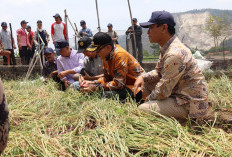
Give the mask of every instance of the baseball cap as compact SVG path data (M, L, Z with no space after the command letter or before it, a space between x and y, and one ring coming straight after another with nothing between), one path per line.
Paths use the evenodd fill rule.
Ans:
M87 23L83 20L80 21L80 26L82 26Z
M28 26L27 24L26 29L30 28L31 30L31 26L29 24Z
M132 21L137 21L137 18L133 18Z
M107 26L108 27L112 27L113 26L110 22Z
M29 23L24 20L22 20L21 22L21 26L22 24L26 24Z
M55 43L55 46L56 50L59 50L66 47L66 46L70 46L69 45L68 41L63 39L64 40L60 40Z
M53 17L55 18L60 17L61 17L57 12Z
M112 39L108 34L101 32L96 33L93 37L93 43L85 50L92 52L97 51L101 46L106 45L112 45L113 43Z
M37 23L42 23L42 21L40 20L38 20Z
M78 42L78 53L83 53L84 50L90 45L91 45L92 39L86 36L82 37Z
M2 22L1 25L2 26L7 26L7 23L6 22Z
M46 54L51 53L49 54L54 53L54 50L51 48L46 48L44 52L44 54Z
M148 22L140 23L140 26L144 28L148 28L150 26L148 25L157 24L167 24L174 27L176 24L174 20L174 18L172 14L166 11L156 11L152 12L152 13L151 17Z

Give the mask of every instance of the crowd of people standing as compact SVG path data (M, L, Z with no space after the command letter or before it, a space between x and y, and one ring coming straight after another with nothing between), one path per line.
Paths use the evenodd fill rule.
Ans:
M41 45L44 45L45 48L47 48L50 41L50 36L54 46L57 41L62 40L67 40L66 23L62 22L62 18L58 13L53 16L55 20L55 22L51 24L51 30L50 34L46 29L43 28L43 22L40 20L37 21L37 27L34 32L31 27L26 20L22 20L20 23L21 27L16 31L16 37L17 35L16 43L8 28L7 22L2 22L1 25L2 29L0 33L0 46L2 55L4 50L5 54L7 51L10 55L10 65L16 65L15 52L13 51L18 47L19 56L20 56L22 65L28 65L30 62L35 52L36 48ZM138 48L138 60L141 65L143 57L141 37L142 33L142 28L137 25L137 19L133 17L134 32L131 25L126 32L126 35L129 35L131 37L133 46L133 55L136 59L136 52ZM78 37L81 38L85 36L92 38L93 34L91 29L87 27L85 20L81 20L80 23L81 29L78 33ZM113 26L110 22L107 26L108 30L106 33L111 36L114 43L118 45L118 36L117 31L113 30ZM3 54L3 64L7 66L7 57ZM56 55L59 56L60 52L56 49ZM132 36L135 31L136 39ZM135 47L134 40L136 41L136 49ZM17 43L17 47L16 46Z

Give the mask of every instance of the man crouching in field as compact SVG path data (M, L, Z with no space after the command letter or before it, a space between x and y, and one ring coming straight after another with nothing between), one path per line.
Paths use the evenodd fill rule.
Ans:
M103 60L103 66L104 76L95 81L85 81L82 85L83 91L86 92L98 91L100 89L104 89L103 97L110 98L116 97L118 96L121 101L125 100L128 96L136 99L137 102L142 99L142 93L140 92L134 97L133 93L133 89L136 78L144 72L143 68L140 65L137 60L120 46L119 45L115 46L113 43L112 39L109 35L105 33L100 32L95 34L93 38L94 43L87 48L87 51L92 52L96 52L99 57Z
M82 53L77 53L77 51L72 49L69 47L69 43L65 40L59 40L61 41L57 41L55 46L58 51L59 51L61 56L60 55L57 59L57 63L58 77L64 82L66 90L71 84L75 83L74 82L78 84L80 73L83 67L84 58L84 54Z
M157 11L152 13L152 15L149 21L144 23L140 23L141 27L149 28L148 33L149 39L151 43L157 43L161 46L160 57L159 61L156 66L155 70L149 72L138 77L135 83L135 89L134 93L136 94L136 90L140 87L142 88L146 96L147 101L139 106L139 110L140 109L146 112L152 113L154 111L166 116L173 117L178 119L193 118L200 118L204 117L207 113L209 109L208 100L208 95L207 84L204 77L195 60L192 55L191 51L175 36L175 22L173 16L169 12L163 11Z

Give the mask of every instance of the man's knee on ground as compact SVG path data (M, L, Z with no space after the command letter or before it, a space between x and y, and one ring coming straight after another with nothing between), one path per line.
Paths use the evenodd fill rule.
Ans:
M140 105L139 108L141 110L148 113L155 113L155 112L165 116L172 117L180 119L184 119L188 117L189 111L186 106L180 106L176 104L172 98L167 98L169 99L161 100L157 100L146 102Z
M153 108L149 102L146 102L137 107L142 111L148 113L152 113L157 112L156 109L155 104L152 106L154 106Z

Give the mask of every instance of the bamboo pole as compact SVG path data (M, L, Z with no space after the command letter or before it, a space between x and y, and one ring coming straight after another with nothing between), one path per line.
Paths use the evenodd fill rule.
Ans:
M12 52L10 53L14 53L14 45L13 36L11 23L9 23L11 35L11 40ZM11 55L8 59L8 65L10 65L9 62L11 62Z
M76 30L72 23L70 19L67 17L68 20L76 35L77 37L78 35L78 31L76 27Z
M100 24L99 13L98 8L98 4L97 0L95 0L96 8L97 15L98 25L98 31L101 32Z
M37 63L37 62L39 58L40 63L40 67L42 71L43 69L43 67L40 55L42 52L42 54L43 55L43 52L45 44L42 39L40 35L38 33L38 36L40 39L42 43L43 44L40 44L37 48L36 53L34 53L33 57L30 62L28 70L25 78L26 80L30 77L31 73L32 72L34 68L36 63ZM42 47L39 46L43 45L42 46ZM44 56L43 56L42 57L44 58ZM35 59L36 57L36 61Z
M136 54L135 58L138 59L137 55L137 51L136 40L135 32L132 18L132 13L131 9L130 2L131 1L127 0L128 2L129 11L130 15L131 23L132 27L133 35L134 40L131 40L135 43L134 44L133 50L135 50L135 54ZM133 47L133 44L132 45Z
M77 35L75 35L75 48L77 51ZM75 28L78 33L78 29L76 23L74 23Z
M67 19L68 17L66 9L64 11L65 17L66 31L66 35L68 43L69 42L68 33L68 26Z

